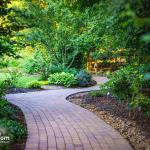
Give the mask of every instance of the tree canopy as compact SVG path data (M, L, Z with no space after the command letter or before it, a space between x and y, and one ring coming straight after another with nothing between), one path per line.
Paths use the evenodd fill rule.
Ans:
M45 0L11 1L7 1L3 0L0 8L1 10L1 34L0 38L1 44L1 55L6 54L13 55L15 51L23 46L29 46L36 47L40 50L45 49L47 56L51 57L51 61L54 63L61 64L66 67L81 67L85 60L85 54L91 52L92 52L91 56L96 59L103 58L116 57L117 54L126 59L130 63L135 61L139 63L148 63L149 61L150 25L150 12L149 8L150 2L147 0L138 1L136 0L132 1L128 0L113 0L115 1L103 0L99 1L95 0L82 0L80 1L76 0L72 1L68 0L63 0L59 1L55 0ZM80 59L81 55L83 59Z

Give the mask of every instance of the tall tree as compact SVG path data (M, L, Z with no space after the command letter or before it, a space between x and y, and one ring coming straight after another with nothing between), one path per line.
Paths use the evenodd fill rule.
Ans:
M8 55L9 56L17 57L16 51L19 49L21 43L15 39L16 35L15 36L15 31L18 31L23 29L24 27L20 21L19 23L16 19L19 14L20 17L21 13L21 12L14 8L13 9L12 2L15 2L11 0L1 0L0 3L0 56Z
M8 8L8 4L10 4L10 1L8 0L2 0L0 3L0 20L1 18L0 27L0 56L4 55L5 54L11 55L15 53L14 52L12 49L10 42L9 37L11 33L11 28L9 20L9 17L11 10L12 9Z

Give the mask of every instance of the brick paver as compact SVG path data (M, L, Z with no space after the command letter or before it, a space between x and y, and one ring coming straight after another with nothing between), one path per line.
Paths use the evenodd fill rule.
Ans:
M96 86L88 88L64 89L51 90L34 92L17 94L11 94L7 95L7 99L14 104L20 107L24 113L27 125L28 131L28 136L25 150L133 150L128 143L117 131L107 124L102 120L92 113L78 106L67 101L66 98L69 95L78 92L92 90L100 88L97 84ZM95 79L100 83L104 82L108 79L101 77Z

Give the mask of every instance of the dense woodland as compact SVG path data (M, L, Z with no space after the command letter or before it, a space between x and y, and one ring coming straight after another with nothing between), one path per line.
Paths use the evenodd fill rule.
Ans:
M33 81L27 85L33 88L40 87L40 84L60 84L68 87L77 85L87 86L90 80L90 74L85 71L86 67L88 53L93 60L101 60L105 61L109 59L118 57L126 61L125 63L114 72L110 72L108 76L111 79L101 87L101 91L104 95L109 92L119 100L128 101L130 109L137 109L148 117L150 116L150 101L149 94L144 91L150 88L150 0L0 0L0 63L1 73L9 73L9 78L0 82L8 81L5 84L1 82L1 91L0 96L3 96L7 86L16 87L23 85L28 80L23 78L21 74L38 74L40 76L37 82L32 78L28 79Z

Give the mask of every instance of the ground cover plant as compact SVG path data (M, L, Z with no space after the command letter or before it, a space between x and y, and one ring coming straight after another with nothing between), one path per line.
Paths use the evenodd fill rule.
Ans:
M40 89L41 87L41 86L40 82L36 81L31 81L33 82L29 82L27 86L29 88Z
M0 84L0 129L5 131L4 133L0 133L4 136L9 136L9 144L5 144L5 143L0 144L0 149L7 149L7 150L11 149L11 146L16 144L17 143L21 143L20 141L23 139L25 139L26 133L26 129L25 124L21 124L24 123L19 121L20 114L19 116L17 115L21 112L22 113L20 109L12 107L13 106L9 104L4 97L6 91L9 85L10 84L6 81L2 81Z
M94 98L97 97L101 97L105 95L101 90L97 90L99 91L92 91L88 93L89 95L90 96Z
M56 73L49 76L48 80L50 84L63 85L67 87L74 86L77 84L76 78L75 78L73 74L63 72L61 73Z

